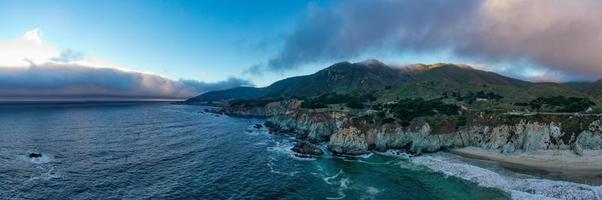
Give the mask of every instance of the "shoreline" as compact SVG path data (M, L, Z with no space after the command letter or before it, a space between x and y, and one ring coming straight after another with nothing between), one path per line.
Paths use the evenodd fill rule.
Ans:
M585 151L583 156L576 155L571 150L555 150L537 151L525 153L521 153L503 154L495 151L482 149L475 147L465 147L461 148L451 149L448 152L468 158L493 161L502 167L517 172L545 178L578 182L582 183L599 185L602 184L601 176L602 178L602 151L597 151L591 150Z

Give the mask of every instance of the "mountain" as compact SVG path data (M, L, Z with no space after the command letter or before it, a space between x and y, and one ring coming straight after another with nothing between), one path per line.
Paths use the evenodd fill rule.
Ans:
M602 98L602 80L597 80L599 81L596 81L586 85L583 89L583 91L589 95L594 96L600 98Z
M413 81L408 82L388 91L379 91L381 99L389 100L397 97L402 98L415 98L419 97L428 99L440 97L444 93L456 93L463 96L470 93L488 92L492 92L503 96L505 101L514 102L525 102L541 96L553 96L557 95L581 97L587 96L582 93L562 84L549 82L541 83L537 83L506 77L496 73L476 69L468 66L451 64L435 64L420 66L421 70L414 70Z
M385 102L403 98L419 98L429 99L454 96L456 99L482 97L484 93L493 96L500 96L508 106L517 102L527 102L538 97L559 95L581 97L587 97L589 92L593 93L602 94L601 89L593 84L584 88L583 92L572 88L568 85L557 83L535 83L516 79L462 65L440 63L429 65L420 64L403 67L394 67L388 66L376 60L368 60L360 63L340 62L310 75L293 77L278 81L269 86L261 88L241 87L226 90L209 92L187 100L188 103L217 101L244 100L265 100L281 98L304 98L313 97L328 93L349 94L353 95L372 94L381 102ZM602 85L601 80L598 85Z
M225 90L208 92L188 100L189 102L202 101L246 100L251 99L273 99L281 97L301 97L299 98L309 97L331 92L344 93L369 93L377 90L381 90L395 85L399 85L407 81L412 77L409 74L397 69L389 67L382 63L375 60L371 60L359 63L340 62L310 75L287 78L276 82L269 86L262 88L241 87Z
M562 84L574 90L578 91L582 91L588 86L591 84L592 84L592 82L584 81L572 81L563 83Z

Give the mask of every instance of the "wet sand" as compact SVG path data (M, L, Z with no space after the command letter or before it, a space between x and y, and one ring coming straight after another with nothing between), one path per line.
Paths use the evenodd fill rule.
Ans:
M585 151L583 156L576 155L571 151L566 150L560 151L537 151L526 153L521 153L503 154L496 151L482 149L475 147L466 147L449 150L450 152L461 156L478 159L495 161L501 166L508 169L519 172L558 180L565 180L583 183L598 185L602 184L602 151Z

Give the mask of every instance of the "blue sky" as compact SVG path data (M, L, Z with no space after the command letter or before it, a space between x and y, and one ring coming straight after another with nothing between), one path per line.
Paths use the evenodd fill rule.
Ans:
M357 62L372 58L398 66L407 64L448 62L468 64L474 67L529 81L549 81L596 80L602 78L602 20L602 1L592 0L567 1L563 0L538 1L518 0L436 0L414 1L410 0L296 1L266 0L254 1L232 0L225 1L93 0L82 1L68 0L44 1L0 0L0 80L0 96L16 96L42 93L72 95L104 95L115 96L133 94L137 97L185 98L203 92L242 85L265 86L282 78L313 73L334 63L344 61Z
M26 31L36 28L40 29L46 41L62 49L69 49L80 51L85 55L92 55L127 67L131 69L158 73L173 79L193 79L213 82L222 80L230 76L239 76L243 70L268 58L270 48L274 49L278 39L289 32L297 19L304 14L310 4L325 6L329 2L321 1L213 1L209 0L197 1L140 1L136 0L118 1L4 1L0 2L0 18L5 20L0 20L0 39L10 39L18 37ZM265 84L278 76L255 80L259 84Z

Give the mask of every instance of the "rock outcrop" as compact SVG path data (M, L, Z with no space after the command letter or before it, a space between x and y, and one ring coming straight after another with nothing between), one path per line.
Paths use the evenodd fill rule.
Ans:
M250 105L244 103L240 103L240 104L222 107L216 107L210 110L210 112L227 114L229 115L243 117L265 117L276 116L286 114L300 107L302 101L294 100L287 100L283 101L277 101L269 102L264 105L260 106Z
M31 158L37 158L42 157L42 154L41 153L37 153L33 152L35 153L30 153L29 156Z
M286 114L274 116L268 119L272 131L289 132L295 134L296 138L305 139L315 143L320 142L327 142L330 136L338 131L344 120L348 118L344 112L336 112L328 111L330 112L308 111L307 112L301 111L294 112L290 112Z
M486 149L498 150L502 153L511 153L516 151L557 150L573 150L578 154L584 150L597 150L602 149L602 136L601 121L598 117L590 116L564 116L551 119L542 119L536 120L527 118L518 120L514 122L502 122L483 114L474 118L473 122L450 133L437 133L428 122L417 122L408 127L404 127L397 123L372 124L367 120L360 118L354 118L342 112L304 112L300 111L272 117L267 120L278 130L290 132L303 139L315 142L328 142L328 149L334 153L358 155L372 150L383 151L390 149L399 149L414 153L434 152L442 149L455 147L474 146ZM579 121L578 127L572 129L568 127L571 121ZM494 117L505 117L498 115Z
M298 156L303 157L322 156L324 153L319 147L306 141L298 141L292 149Z
M442 127L435 128L426 120L418 120L405 127L395 121L387 123L376 123L365 118L342 111L327 110L299 109L299 102L293 101L267 103L264 107L257 107L249 109L243 107L233 108L219 108L219 112L239 116L260 116L268 118L265 126L273 133L291 134L300 139L315 143L326 142L329 150L339 154L363 154L373 150L384 151L391 149L398 149L413 153L422 153L433 152L447 148L473 146L493 150L497 150L502 153L510 153L518 151L526 152L540 150L572 150L577 154L582 154L583 150L602 150L602 122L599 116L580 115L516 116L502 114L472 113L468 123L460 127Z

